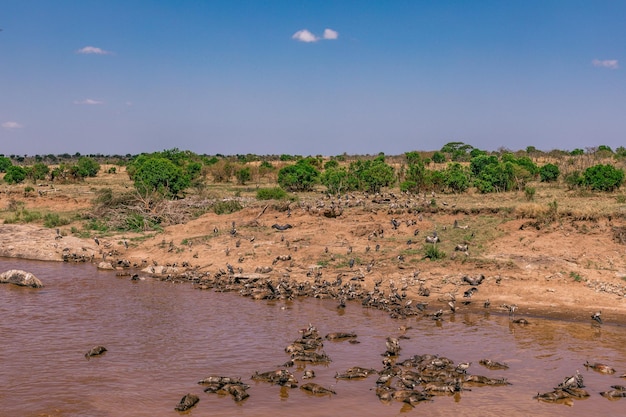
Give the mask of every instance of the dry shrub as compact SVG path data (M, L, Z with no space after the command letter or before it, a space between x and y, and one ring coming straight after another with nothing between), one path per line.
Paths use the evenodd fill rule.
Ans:
M216 199L208 199L195 196L177 200L168 200L156 195L143 196L136 192L127 192L115 195L110 189L103 189L99 191L92 210L87 216L88 219L97 219L105 223L109 229L120 230L147 231L171 225L185 223L213 209L220 201Z
M517 218L528 218L535 219L543 217L547 215L549 208L545 205L537 203L524 203L526 204L521 204L515 208L514 213Z

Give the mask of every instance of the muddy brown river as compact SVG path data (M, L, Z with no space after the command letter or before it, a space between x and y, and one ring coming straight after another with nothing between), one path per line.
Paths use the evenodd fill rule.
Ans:
M285 302L256 301L233 294L196 290L189 284L176 284L149 279L134 281L96 270L93 266L0 259L0 271L16 268L32 272L44 282L44 289L29 289L0 284L0 417L82 416L105 417L176 416L175 406L185 393L197 394L201 400L186 416L318 416L341 415L378 416L415 415L442 416L626 416L626 399L609 401L598 394L616 384L626 385L626 380L618 377L626 371L626 328L605 323L600 328L590 322L576 323L529 317L529 326L512 325L507 315L492 313L447 315L441 323L425 317L398 320L381 311L362 308L359 303L348 303L343 313L336 308L337 301L308 299ZM381 402L375 394L376 375L360 380L335 380L335 374L353 366L381 369L386 337L402 335L399 326L411 326L401 344L400 361L417 354L437 354L458 362L472 362L468 373L508 379L511 385L475 387L452 396L437 396L414 407L398 402ZM337 391L334 396L315 396L302 391L250 380L252 374L276 369L290 358L284 350L310 322L324 335L335 331L356 332L358 344L325 341L323 350L332 360L331 364L289 368L301 382L304 369L313 369L317 376L312 381ZM553 389L563 378L574 374L579 369L590 397L567 405L538 402L533 396ZM248 398L238 404L228 395L208 394L196 382L210 375L239 377L250 386ZM585 361L607 363L618 371L613 375L605 375L583 367ZM508 363L510 370L489 370L478 364L484 358ZM84 355L93 345L104 345L108 350L104 355L87 360Z

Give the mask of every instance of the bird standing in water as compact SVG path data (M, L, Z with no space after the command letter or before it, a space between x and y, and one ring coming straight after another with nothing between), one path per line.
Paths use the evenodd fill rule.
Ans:
M603 323L601 317L601 311L596 311L591 317L591 319L601 324Z

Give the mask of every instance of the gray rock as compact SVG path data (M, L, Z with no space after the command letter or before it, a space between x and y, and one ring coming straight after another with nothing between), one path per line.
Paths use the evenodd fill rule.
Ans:
M31 273L21 270L8 270L0 275L0 283L5 283L14 284L20 286L35 288L39 288L43 287L42 282Z
M98 264L97 268L101 270L113 270L115 269L112 264L112 263L107 261L103 261Z

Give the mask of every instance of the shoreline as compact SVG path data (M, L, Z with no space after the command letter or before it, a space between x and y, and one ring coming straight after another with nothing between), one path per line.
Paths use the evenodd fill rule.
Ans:
M591 321L591 315L600 310L605 324L626 325L626 259L623 246L613 241L607 233L614 225L601 225L592 222L584 227L594 232L579 233L582 222L563 223L546 230L523 230L526 219L496 219L494 238L485 242L480 254L462 254L449 249L466 231L453 229L452 224L459 216L442 213L425 213L423 222L413 213L396 214L356 207L346 208L339 218L329 218L302 205L287 212L264 208L257 205L226 215L206 214L187 223L166 227L162 232L137 239L124 235L101 236L98 244L92 239L83 239L42 226L7 224L0 225L0 257L47 261L89 262L96 268L105 258L119 274L128 272L163 279L145 270L148 266L170 267L172 276L226 276L229 264L233 273L251 274L265 271L275 282L285 278L299 283L336 282L359 284L369 294L376 288L388 298L390 293L397 292L401 300L429 304L424 314L431 314L441 308L447 317L451 312L448 302L456 299L457 316L466 312L482 313L485 300L491 301L490 314L507 314L502 305L517 305L516 317L544 317L577 322ZM424 234L438 227L448 256L442 261L424 260L418 249L423 244ZM473 287L463 281L464 276L474 277L484 275L484 282L477 286L469 305L463 305L465 291ZM396 229L389 226L390 220L397 217L407 222ZM478 222L477 216L464 215L462 223L472 225ZM288 224L294 227L284 231L272 229L271 224ZM598 259L612 257L609 266L599 265ZM233 221L237 225L235 233L231 234ZM430 296L424 296L424 290L430 291Z

